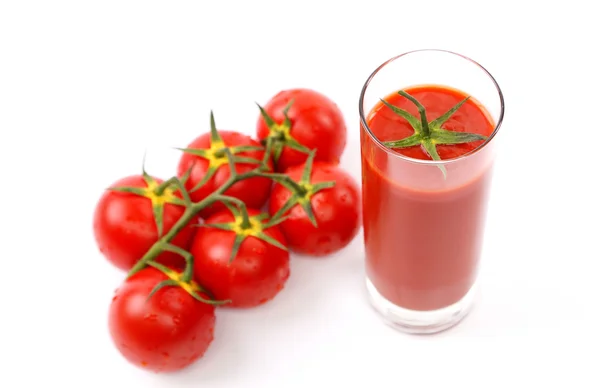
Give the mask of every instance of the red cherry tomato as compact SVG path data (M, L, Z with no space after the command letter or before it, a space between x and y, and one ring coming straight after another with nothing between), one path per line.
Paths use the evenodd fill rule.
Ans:
M358 233L362 223L360 208L361 200L359 186L350 175L337 166L321 162L314 162L310 178L310 184L335 181L335 185L330 188L326 188L310 196L310 202L318 227L313 226L304 209L297 203L288 213L289 217L279 225L291 249L297 252L314 256L320 256L330 254L339 250L348 245ZM276 184L271 192L269 211L271 215L275 215L286 203L292 196L292 192L280 184ZM300 182L305 165L290 167L285 173L295 181Z
M135 365L156 372L172 372L186 367L203 356L213 340L215 321L215 310L214 306L197 300L182 288L178 286L163 287L148 299L151 290L158 284L169 278L164 273L152 267L147 267L125 280L114 296L109 311L109 331L116 347L127 360Z
M107 260L120 269L127 271L146 253L159 238L157 227L153 211L153 203L151 198L160 198L152 192L153 187L149 187L141 174L124 178L114 183L111 187L127 187L148 190L148 197L130 193L119 192L108 190L102 195L95 208L93 226L94 234L98 247ZM163 210L163 234L170 230L177 222L185 210L183 206L165 202ZM171 243L186 250L194 229L187 226L174 237ZM184 264L184 260L178 255L170 252L163 252L157 259L160 263L173 266L180 266ZM173 190L165 190L160 200L169 201L175 197L179 198L179 193L173 193ZM151 178L156 185L160 185L162 180L155 178Z
M222 154L218 156L212 156L212 151L218 151L218 147L214 147L211 152L211 133L205 133L197 138L189 145L187 149L206 150L211 155L207 158L186 152L181 155L178 167L178 176L182 177L191 168L190 176L185 185L193 202L198 202L205 198L224 184L230 176L230 171L226 156ZM254 177L237 182L223 194L243 200L249 207L261 208L268 198L272 184L268 178ZM257 150L241 152L235 152L235 147L242 146L261 147L259 143L248 136L234 131L218 131L224 145L228 147L234 156L262 161L264 157L264 150ZM236 162L235 167L236 172L240 174L250 171L258 167L259 163ZM218 202L206 208L199 214L204 218L226 208ZM219 165L214 175L196 191L191 191L200 184L212 165ZM268 162L269 171L273 169L272 161Z
M199 228L193 240L190 252L194 257L195 278L219 300L228 300L232 302L226 306L237 307L253 307L264 303L274 298L283 288L290 274L288 252L252 235L255 232L260 231L285 247L285 239L277 226L263 229L261 220L256 219L260 212L249 208L248 212L252 225L252 230L246 231L251 234L243 240L234 259L230 262L231 254L237 234L233 231L223 230L207 226ZM216 214L205 220L205 224L214 224L233 223L232 226L236 225L236 220L229 209Z
M347 130L342 112L332 100L320 93L310 89L291 89L280 92L269 100L263 108L266 113L276 124L269 126L262 115L258 118L257 129L257 135L259 139L266 139L270 137L281 140L283 146L280 157L275 159L277 171L281 172L292 166L301 164L307 159L307 154L290 147L289 136L308 150L316 150L316 160L338 164L347 143ZM287 114L292 126L285 126L285 107L292 103Z

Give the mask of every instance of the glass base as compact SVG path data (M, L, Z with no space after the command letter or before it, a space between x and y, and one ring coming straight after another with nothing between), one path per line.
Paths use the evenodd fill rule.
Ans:
M474 304L476 287L475 284L462 299L456 303L447 307L438 310L428 311L420 311L405 309L394 304L380 294L367 277L366 283L369 299L372 306L382 317L387 324L400 331L412 334L434 334L448 329L456 325L466 317Z

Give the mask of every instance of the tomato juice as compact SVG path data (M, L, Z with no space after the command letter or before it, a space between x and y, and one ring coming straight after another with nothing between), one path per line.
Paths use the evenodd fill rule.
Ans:
M433 161L421 144L399 149L389 149L382 142L407 138L415 132L407 120L379 101L364 118L361 133L364 240L366 256L366 272L368 281L379 295L395 306L412 311L431 311L445 308L462 300L475 283L484 232L484 226L489 186L492 174L492 154L482 140L458 144L436 145L441 162ZM469 132L491 137L497 127L493 118L483 106L471 96L443 125L443 129L458 132ZM441 116L467 96L464 92L446 86L434 85L421 85L402 89L424 105L428 122ZM395 92L381 98L419 118L417 107L405 97ZM444 165L447 173L442 173L439 165Z

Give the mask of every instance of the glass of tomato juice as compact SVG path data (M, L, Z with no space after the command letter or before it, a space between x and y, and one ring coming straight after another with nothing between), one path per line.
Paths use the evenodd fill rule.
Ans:
M495 156L496 136L503 120L504 100L500 88L490 73L480 65L467 57L449 51L428 49L408 52L390 59L378 67L367 79L360 96L361 143L364 239L366 258L366 283L370 302L388 324L402 331L412 333L435 333L454 326L468 314L473 303L485 225L487 204Z

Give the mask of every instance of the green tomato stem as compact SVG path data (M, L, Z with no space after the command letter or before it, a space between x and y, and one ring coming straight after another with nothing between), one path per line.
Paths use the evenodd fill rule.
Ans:
M232 176L220 187L200 202L195 203L191 206L187 208L179 219L168 232L163 235L129 271L128 276L131 276L146 266L150 262L154 260L165 248L175 236L185 228L200 211L211 205L218 200L221 195L232 186L239 181L259 175L259 171L253 170L246 173Z

